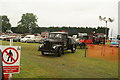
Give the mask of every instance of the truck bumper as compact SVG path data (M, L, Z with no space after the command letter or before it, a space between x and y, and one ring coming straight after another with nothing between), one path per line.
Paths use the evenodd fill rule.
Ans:
M53 53L56 53L58 51L56 50L52 50L54 49L50 50L40 49L37 50L40 51Z

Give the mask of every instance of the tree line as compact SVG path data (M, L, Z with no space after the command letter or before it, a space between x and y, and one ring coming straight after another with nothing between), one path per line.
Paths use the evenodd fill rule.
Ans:
M66 31L70 34L68 35L75 35L79 33L86 33L90 35L94 34L93 33L93 32L98 33L102 33L106 34L106 30L107 30L107 34L108 36L109 28L103 27L92 28L90 27L35 27L37 28L33 28L32 31L33 35L35 33L48 32L62 31ZM12 27L11 30L15 33L19 33L23 34L27 32L20 32L20 30L18 30L18 27ZM29 32L28 31L28 33L29 33Z
M26 13L21 16L21 20L19 20L16 27L12 27L10 21L6 15L0 16L0 17L2 24L2 32L6 32L6 30L11 30L15 33L21 33L19 34L30 33L34 33L32 34L37 33L39 33L47 31L47 32L62 31L66 31L70 34L68 35L74 35L80 33L86 33L90 35L94 32L97 33L104 33L108 35L109 29L110 28L99 26L97 28L87 27L69 27L71 26L67 27L66 26L56 27L52 26L54 27L46 27L42 26L44 27L39 27L37 23L38 18L37 17L37 16L32 13Z

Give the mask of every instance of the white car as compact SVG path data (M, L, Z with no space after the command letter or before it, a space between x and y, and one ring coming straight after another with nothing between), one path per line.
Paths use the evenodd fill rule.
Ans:
M8 36L8 35L2 35L1 34L0 39L4 40L9 37Z
M29 43L27 42L32 43L39 43L41 39L41 36L29 35L26 36L19 41L24 42L26 42Z
M32 41L35 43L39 43L41 40L41 36L34 36L36 37L32 38Z
M33 42L33 40L32 39L36 36L32 35L28 35L26 36L19 41L22 42Z

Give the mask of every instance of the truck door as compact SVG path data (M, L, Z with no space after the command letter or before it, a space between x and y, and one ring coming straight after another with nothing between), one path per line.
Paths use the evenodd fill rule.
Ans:
M67 34L63 34L62 37L62 38L64 42L64 47L68 46L67 45L68 40L67 42L68 39L67 38Z

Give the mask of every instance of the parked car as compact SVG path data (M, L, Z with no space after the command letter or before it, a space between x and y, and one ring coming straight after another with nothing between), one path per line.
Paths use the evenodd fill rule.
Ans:
M14 39L16 37L14 36L9 35L7 38L5 38L6 41L10 41L10 39Z
M118 39L112 39L110 43L110 47L114 46L119 47L119 44Z
M55 53L56 56L59 57L63 54L64 54L65 50L71 50L72 53L75 53L76 49L76 42L72 37L68 37L68 33L64 32L50 32L49 36L47 36L49 37L45 39L42 45L40 43L39 49L38 47L38 51L41 51L42 55L45 55L51 53Z
M19 36L15 36L17 37L12 40L15 42L20 42L20 39L24 37Z
M120 40L120 35L117 35L117 39Z
M46 39L47 38L42 38L42 36L39 42L41 44L43 44Z
M0 39L5 40L6 40L7 37L8 39L8 35L2 35L1 34Z
M40 43L41 39L41 36L36 36L33 38L31 38L32 42L36 43Z
M20 40L20 42L33 42L32 38L36 37L33 35L26 35L25 37Z
M25 36L25 37L21 39L21 42L34 43L39 43L41 39L41 36L29 35Z

